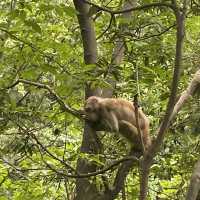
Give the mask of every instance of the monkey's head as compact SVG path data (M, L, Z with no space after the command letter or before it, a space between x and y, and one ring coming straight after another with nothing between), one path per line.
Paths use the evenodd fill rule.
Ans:
M85 113L86 119L91 122L97 122L100 118L100 108L101 110L100 103L100 98L99 98L95 96L90 96L92 97L89 97L86 101L84 109Z

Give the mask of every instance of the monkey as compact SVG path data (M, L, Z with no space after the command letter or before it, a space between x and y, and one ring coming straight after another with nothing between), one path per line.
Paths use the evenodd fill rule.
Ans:
M86 101L84 108L85 116L86 120L91 126L93 128L97 131L101 131L101 130L119 133L127 139L128 139L129 143L133 144L142 145L141 144L136 126L135 108L132 102L123 99L115 98L103 98L95 96L90 96ZM139 117L138 116L139 125L142 135L142 137L145 148L149 147L151 143L149 132L149 120L146 116L141 109L138 109L138 113Z

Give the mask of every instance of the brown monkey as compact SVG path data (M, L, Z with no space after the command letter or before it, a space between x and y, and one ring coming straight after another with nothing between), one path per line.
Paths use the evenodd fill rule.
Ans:
M90 96L86 101L84 110L85 110L86 119L91 126L96 130L108 130L112 132L119 132L125 137L133 144L139 143L139 137L137 131L136 125L135 110L133 103L123 99L109 98L103 98L94 96ZM139 124L142 134L143 141L146 149L151 143L149 132L149 121L141 109L138 109L139 119Z

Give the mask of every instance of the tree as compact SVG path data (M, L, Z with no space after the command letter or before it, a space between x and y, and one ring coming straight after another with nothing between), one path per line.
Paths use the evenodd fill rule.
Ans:
M1 110L0 141L1 145L0 162L1 175L0 180L2 199L82 199L143 199L147 199L147 192L150 199L185 199L187 187L186 182L189 178L192 167L199 157L198 124L198 98L191 99L191 96L198 97L200 77L198 68L199 62L199 18L198 14L199 4L195 1L129 1L98 1L76 0L72 2L58 1L6 1L0 3L1 8L0 29L1 47L0 66L1 70L0 88ZM102 133L97 133L84 123L84 117L81 111L86 97L93 95L108 97L122 97L132 100L137 92L142 105L151 120L151 132L154 138L153 146L146 152L134 152L121 137ZM189 188L188 195L195 188L196 182L192 181ZM192 80L188 81L188 74ZM185 45L183 46L185 33ZM166 138L166 130L169 134Z

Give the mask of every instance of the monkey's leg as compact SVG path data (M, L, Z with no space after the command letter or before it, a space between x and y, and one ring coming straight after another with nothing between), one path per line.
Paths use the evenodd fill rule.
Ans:
M120 120L119 123L119 131L123 137L124 136L129 142L129 143L133 145L135 150L136 149L141 150L141 143L139 135L136 127L132 124L127 121L123 120Z

